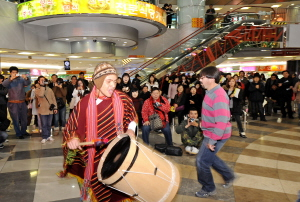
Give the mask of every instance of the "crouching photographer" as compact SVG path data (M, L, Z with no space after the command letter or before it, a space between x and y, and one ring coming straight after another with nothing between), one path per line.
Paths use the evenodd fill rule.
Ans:
M38 100L38 113L40 114L42 127L42 139L41 143L43 144L47 141L51 141L55 140L51 137L51 126L53 117L54 116L52 115L57 113L57 105L55 97L53 92L51 88L47 87L47 83L48 84L43 76L39 76L38 78L38 82L36 85L36 96Z
M176 128L176 133L181 134L181 138L182 142L185 147L185 151L188 153L193 154L197 154L199 150L198 149L200 146L203 139L203 136L202 131L199 124L198 116L198 112L196 108L191 108L189 111L188 118L187 120L183 120Z

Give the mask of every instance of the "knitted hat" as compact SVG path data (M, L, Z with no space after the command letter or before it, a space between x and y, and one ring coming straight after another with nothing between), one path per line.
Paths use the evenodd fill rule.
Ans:
M105 63L101 63L96 66L94 73L92 77L93 81L97 88L98 89L100 89L101 88L105 78L108 75L115 74L116 76L116 70L111 64L104 62Z

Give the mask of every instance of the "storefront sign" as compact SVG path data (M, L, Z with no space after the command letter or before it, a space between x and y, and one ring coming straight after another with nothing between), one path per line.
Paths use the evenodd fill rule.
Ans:
M128 58L145 58L145 55L129 55Z
M73 75L78 74L82 72L85 74L86 74L86 71L66 71L66 74Z
M192 18L192 27L195 28L199 28L204 27L204 19L202 18Z
M284 65L275 65L271 66L260 66L258 67L258 71L282 71L286 70L286 66Z
M152 4L140 1L134 0L33 0L31 1L25 2L18 5L18 20L21 21L27 19L38 17L45 16L76 14L108 14L130 16L144 18L158 22L166 26L166 12L160 8Z
M273 56L293 56L296 55L294 56L300 55L300 51L272 51L271 54Z

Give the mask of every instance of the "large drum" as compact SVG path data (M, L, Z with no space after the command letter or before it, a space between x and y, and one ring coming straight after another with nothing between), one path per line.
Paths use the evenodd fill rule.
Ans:
M140 201L155 202L172 201L178 190L180 182L180 176L177 168L169 161L151 150L142 144L132 139L128 135L124 134L118 136L109 144L99 163L97 174L100 181L108 186L118 190Z

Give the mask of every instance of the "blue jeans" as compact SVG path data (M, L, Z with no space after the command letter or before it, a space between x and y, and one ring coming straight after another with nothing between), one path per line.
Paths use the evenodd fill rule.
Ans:
M7 131L0 131L0 144L1 144L7 139L8 135L6 132Z
M41 122L42 126L40 129L42 129L42 138L44 139L48 139L46 138L50 137L51 133L51 129L53 114L49 114L51 115L40 115Z
M16 133L17 138L18 137L26 134L27 124L27 106L25 102L21 103L10 103L9 101L8 106L9 111L13 122L14 129ZM20 126L21 124L21 128L20 130Z
M172 136L169 124L167 121L165 128L163 128L161 129L165 137L166 143L171 146L172 144L173 146L172 137ZM149 145L149 134L151 130L151 129L150 125L146 126L145 124L142 128L142 138L145 143Z
M61 123L61 127L65 127L66 121L66 107L65 105L62 109L58 110L58 113L54 115L54 123L55 127L59 127L59 123Z
M221 149L228 139L219 140L215 145L215 151L211 151L207 146L209 139L210 138L204 137L204 139L197 155L196 160L197 172L198 178L198 182L203 185L202 186L202 190L206 191L207 192L211 192L215 190L216 188L214 183L212 174L210 168L211 167L215 169L219 174L221 174L225 182L232 180L234 177L233 171L216 155L219 150Z

